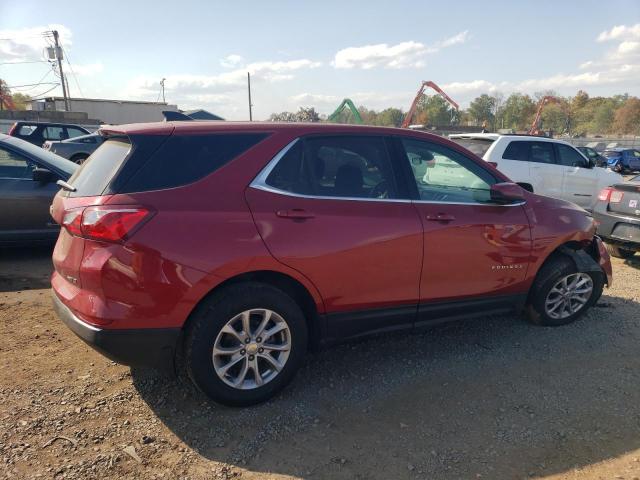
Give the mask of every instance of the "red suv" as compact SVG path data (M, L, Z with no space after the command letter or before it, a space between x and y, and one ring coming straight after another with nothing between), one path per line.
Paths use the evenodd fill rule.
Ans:
M600 298L604 283L611 284L611 265L589 214L573 204L528 193L466 149L440 137L420 132L388 128L319 124L169 122L102 128L106 140L58 192L52 207L53 217L63 226L53 256L55 271L52 278L55 309L71 330L106 356L124 364L171 367L179 357L193 381L212 399L231 405L247 405L268 399L291 380L309 348L368 333L418 327L467 316L525 309L530 320L541 325L561 325L575 320Z

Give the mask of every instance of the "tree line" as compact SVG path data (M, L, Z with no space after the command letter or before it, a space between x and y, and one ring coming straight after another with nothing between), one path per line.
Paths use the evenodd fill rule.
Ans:
M533 95L514 93L506 97L500 93L480 95L471 101L468 108L456 111L439 95L426 95L421 98L411 123L421 125L444 127L450 125L483 126L489 131L508 130L515 132L527 132L532 125L540 100L546 96L554 96L557 102L546 104L542 112L539 127L546 131L574 136L584 136L588 134L623 134L640 135L640 98L626 94L603 97L592 97L586 92L580 89L574 97L562 97L551 91L538 92ZM399 108L388 108L378 111L361 106L357 108L365 125L400 126L406 113ZM319 115L313 107L307 108L301 107L298 112L284 112L272 114L268 120L275 121L321 122L326 118ZM353 113L344 109L335 120L339 123L355 123Z

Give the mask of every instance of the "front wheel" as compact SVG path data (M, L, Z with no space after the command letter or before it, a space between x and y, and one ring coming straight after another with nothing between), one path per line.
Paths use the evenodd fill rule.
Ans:
M290 382L303 361L307 345L307 330L306 321L298 304L286 293L270 285L252 282L228 287L209 298L195 312L186 335L184 357L188 374L196 385L213 400L231 406L246 406L262 402L273 396Z
M529 301L526 310L528 320L535 324L547 326L559 326L573 322L600 298L604 284L604 276L597 272L578 272L574 263L568 256L560 255L549 260L541 269L532 288Z

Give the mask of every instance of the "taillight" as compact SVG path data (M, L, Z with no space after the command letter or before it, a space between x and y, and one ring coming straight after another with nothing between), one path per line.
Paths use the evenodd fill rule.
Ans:
M612 190L610 197L610 203L620 203L622 200L623 196L623 192L621 191L616 190Z
M17 127L17 123L14 123L10 128L8 131L8 135L13 135Z
M69 210L64 214L63 226L73 235L95 240L111 242L120 242L128 238L147 220L151 217L152 213L149 209L143 207L105 206L92 206L84 208Z
M62 226L67 229L70 234L77 236L81 236L82 234L81 227L82 215L84 208L75 208L77 209L72 209L65 212L62 221Z
M601 190L598 196L598 200L603 201L608 201L610 197L612 190L612 189L607 187Z

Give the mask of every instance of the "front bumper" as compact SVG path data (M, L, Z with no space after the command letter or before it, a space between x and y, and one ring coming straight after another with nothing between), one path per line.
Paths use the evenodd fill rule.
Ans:
M181 329L177 328L143 329L105 329L96 327L81 320L61 301L54 291L52 294L54 307L57 314L67 327L90 346L105 356L118 363L130 366L138 366L151 367L166 370L172 370L177 346L181 336Z

